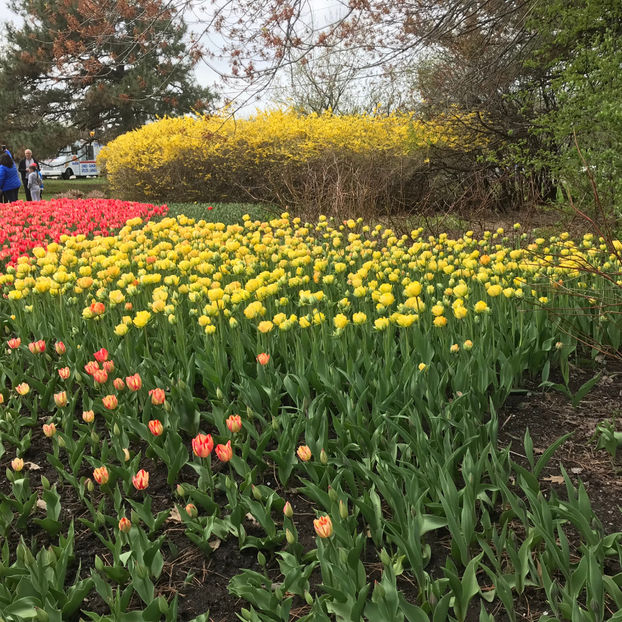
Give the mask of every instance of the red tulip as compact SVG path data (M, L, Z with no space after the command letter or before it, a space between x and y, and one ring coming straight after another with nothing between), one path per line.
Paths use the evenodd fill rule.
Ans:
M101 348L101 349L94 353L94 357L99 363L106 361L108 358L108 352L105 348Z
M205 458L209 456L214 446L214 443L211 435L199 434L192 440L192 448L195 455L201 458Z

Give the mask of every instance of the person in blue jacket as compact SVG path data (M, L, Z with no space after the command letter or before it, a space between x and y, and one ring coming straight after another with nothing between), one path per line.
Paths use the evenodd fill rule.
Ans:
M0 190L2 193L2 203L8 203L13 202L18 200L18 192L21 185L20 175L9 150L3 145L3 151L0 157Z

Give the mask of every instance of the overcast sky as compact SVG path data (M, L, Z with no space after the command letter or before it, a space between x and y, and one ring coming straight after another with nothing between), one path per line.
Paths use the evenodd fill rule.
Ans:
M227 58L215 58L199 62L195 69L197 80L201 85L211 87L221 96L221 103L227 99L233 99L236 112L236 116L247 116L251 114L258 108L265 108L273 103L273 99L279 88L278 80L268 88L257 94L251 89L243 91L231 84L223 84L220 74L229 74L229 64ZM319 26L335 19L343 7L338 0L307 0L310 7L311 14L305 17L311 17L315 26ZM199 1L195 11L186 17L190 31L199 34L203 33L202 23L206 23L210 16L211 2ZM216 33L207 33L202 35L201 41L204 47L213 51L221 48L223 41ZM0 26L10 22L19 23L20 19L5 7L0 9ZM0 5L5 4L7 0L0 0Z
M258 93L250 89L243 91L231 84L223 84L220 74L229 74L229 61L225 58L209 59L199 62L195 70L198 81L205 86L209 86L222 95L223 99L234 99L237 116L247 116L252 113L258 108L264 108L274 103L274 97L283 90L283 82L275 81L267 88ZM202 7L186 17L190 31L202 36L202 42L204 47L213 51L222 47L223 40L215 33L204 34L201 22L205 23L209 17L211 3L204 2ZM343 7L337 0L307 0L312 15L303 16L306 21L311 17L315 26L320 27L325 24L336 19Z

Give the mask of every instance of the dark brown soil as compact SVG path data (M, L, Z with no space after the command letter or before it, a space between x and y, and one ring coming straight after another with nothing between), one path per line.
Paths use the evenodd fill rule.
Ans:
M571 432L572 436L556 451L541 477L543 489L553 489L558 496L565 497L565 486L561 476L562 465L576 485L580 480L585 485L594 514L601 521L605 533L622 532L622 482L620 478L622 467L622 450L613 459L604 449L597 449L597 426L604 422L613 421L617 431L622 431L622 367L618 361L609 361L608 366L602 369L602 378L575 408L564 393L552 390L544 391L538 388L538 383L527 384L528 391L521 395L511 395L500 412L499 446L511 446L513 460L527 467L523 440L527 428L533 441L535 459L564 434ZM532 590L524 595L515 606L519 619L535 622L547 609L546 599L542 591ZM572 370L570 388L574 393L585 382L592 378L596 372L576 368Z

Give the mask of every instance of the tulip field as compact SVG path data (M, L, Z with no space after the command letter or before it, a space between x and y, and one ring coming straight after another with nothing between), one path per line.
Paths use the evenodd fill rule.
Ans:
M304 222L285 213L264 222L247 216L231 226L168 213L166 207L116 201L62 201L0 206L0 462L5 476L0 484L0 619L6 621L248 621L492 622L526 620L588 622L622 619L622 533L608 533L594 513L584 485L560 464L561 485L544 487L542 476L567 436L539 452L526 429L520 459L498 440L500 408L525 380L566 384L575 360L620 348L622 323L613 306L620 303L622 244L591 233L533 238L517 224L510 230L430 236L417 229L406 235L361 220Z

